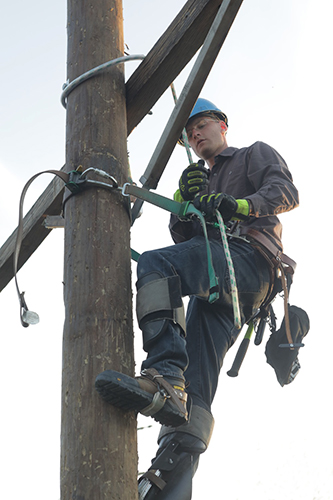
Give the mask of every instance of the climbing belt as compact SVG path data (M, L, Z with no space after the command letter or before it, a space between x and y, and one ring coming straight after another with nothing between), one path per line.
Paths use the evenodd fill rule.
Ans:
M32 182L40 175L46 173L50 173L59 177L65 182L65 186L69 189L72 196L89 187L104 188L115 190L120 190L124 196L134 196L175 214L180 217L188 218L194 216L198 217L201 223L206 243L208 271L210 291L209 298L211 304L219 298L218 278L215 274L210 246L204 217L201 212L194 207L190 202L186 202L180 203L129 183L125 183L122 187L119 187L117 182L112 176L101 170L91 167L81 173L77 170L66 173L62 171L52 170L43 171L33 176L26 184L23 189L20 199L18 228L14 254L14 276L20 304L20 315L22 326L27 327L31 324L35 324L39 322L39 318L37 314L29 310L24 297L25 293L20 291L17 278L18 264L19 255L22 242L23 232L23 209L24 199L27 191ZM92 171L99 175L108 179L112 183L101 182L86 178L87 174ZM131 249L132 258L137 261L140 255Z

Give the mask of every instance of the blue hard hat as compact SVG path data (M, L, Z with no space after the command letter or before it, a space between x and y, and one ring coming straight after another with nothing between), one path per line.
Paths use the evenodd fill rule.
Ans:
M223 121L228 125L228 123L227 116L214 104L210 101L206 99L200 98L199 97L195 104L189 117L187 123L193 118L197 116L197 115L209 113L215 114L219 119Z
M213 114L220 120L225 122L226 126L228 126L228 119L226 115L214 104L210 101L206 99L202 98L198 98L196 102L186 123L185 128L191 119L201 115ZM185 145L181 136L178 142L182 145Z

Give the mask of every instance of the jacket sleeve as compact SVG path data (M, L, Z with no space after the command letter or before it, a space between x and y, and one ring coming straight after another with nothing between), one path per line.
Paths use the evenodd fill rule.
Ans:
M295 186L290 172L284 160L273 148L262 142L257 142L249 150L247 161L247 173L249 182L253 185L254 193L245 198L252 204L250 215L257 217L261 217L278 214L289 211L298 206L299 202L298 192Z

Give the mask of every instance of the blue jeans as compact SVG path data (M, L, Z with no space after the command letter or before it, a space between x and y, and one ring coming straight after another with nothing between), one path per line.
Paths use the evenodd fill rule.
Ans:
M182 296L190 296L186 319L186 337L179 334L179 329L171 320L165 332L157 338L150 347L146 360L142 363L142 369L154 368L167 377L185 378L188 385L187 390L193 402L209 411L217 388L218 378L225 354L234 343L241 331L235 328L231 298L229 273L222 243L216 240L210 240L214 268L219 281L220 298L212 304L208 303L209 291L209 283L206 244L204 236L197 236L188 241L161 249L146 252L141 255L137 266L138 280L152 272L158 272L165 277L170 277L176 274L180 276ZM246 322L260 306L265 298L269 289L270 275L268 264L262 255L247 242L233 239L228 242L235 271L238 290L242 324Z

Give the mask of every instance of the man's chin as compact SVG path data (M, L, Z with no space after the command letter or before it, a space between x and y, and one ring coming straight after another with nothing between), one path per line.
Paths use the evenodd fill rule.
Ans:
M208 149L205 141L202 141L196 146L195 151L198 156L204 160L207 155L208 151L207 151Z

